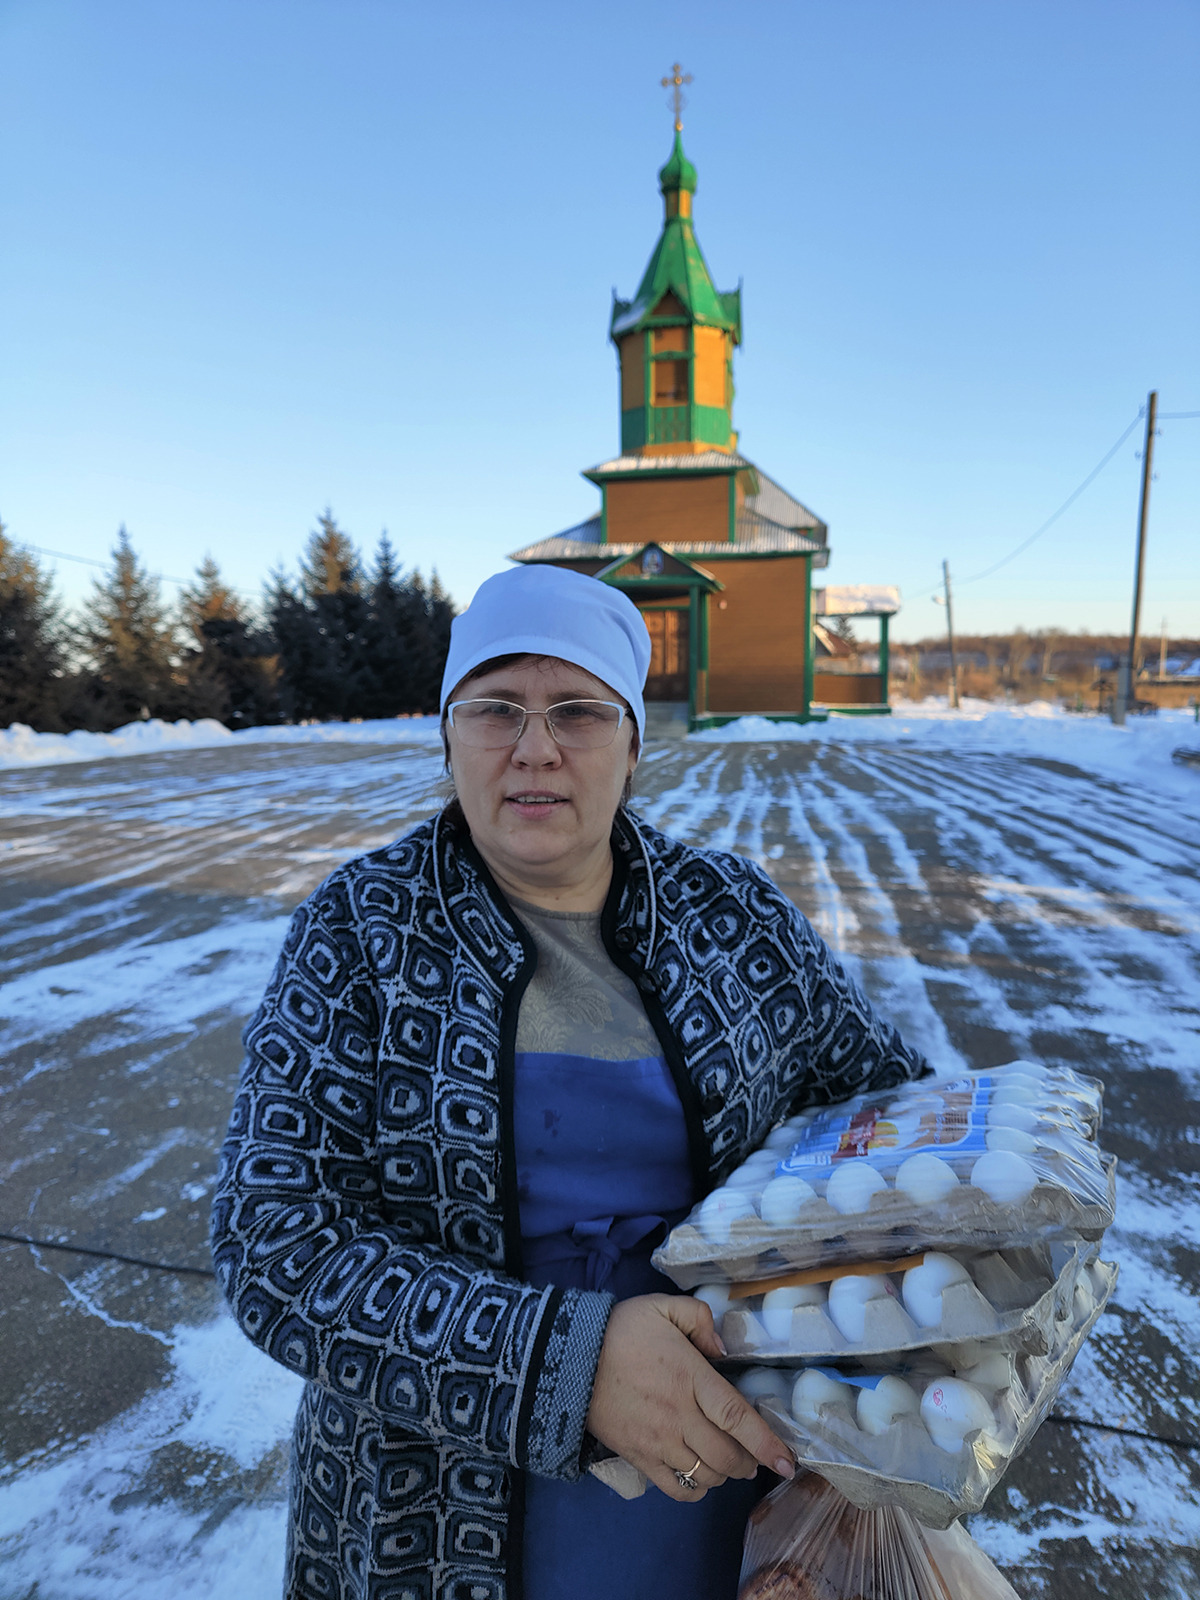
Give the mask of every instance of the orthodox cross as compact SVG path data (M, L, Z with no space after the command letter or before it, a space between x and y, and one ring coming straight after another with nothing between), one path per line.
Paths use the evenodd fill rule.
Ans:
M672 88L670 102L674 115L674 125L677 132L682 130L681 114L687 100L682 92L682 86L693 81L692 74L682 74L680 63L674 63L672 69L672 76L662 78L661 83L663 87Z

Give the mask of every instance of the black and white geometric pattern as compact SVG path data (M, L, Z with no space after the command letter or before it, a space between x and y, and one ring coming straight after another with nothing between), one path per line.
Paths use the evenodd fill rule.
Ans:
M247 1055L225 1145L211 1224L216 1272L242 1329L262 1349L309 1380L295 1426L285 1593L292 1600L519 1600L521 1474L577 1478L587 1409L611 1296L522 1283L511 1113L516 1015L537 954L462 828L442 817L335 872L295 914L265 997L244 1033ZM756 866L740 857L681 846L622 810L614 827L615 876L600 926L613 961L636 980L682 1096L698 1193L712 1188L789 1110L916 1077L925 1066L873 1012L804 918Z

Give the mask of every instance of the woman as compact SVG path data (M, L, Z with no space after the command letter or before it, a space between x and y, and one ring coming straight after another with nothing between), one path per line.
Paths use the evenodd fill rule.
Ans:
M572 572L532 566L490 578L454 626L442 693L445 746L457 799L434 820L334 873L296 913L263 1004L246 1029L247 1057L223 1155L211 1233L217 1272L241 1326L260 1347L308 1380L295 1425L286 1584L287 1600L551 1600L609 1596L731 1600L758 1465L791 1475L787 1448L709 1363L723 1354L708 1309L654 1273L649 1254L668 1228L795 1108L915 1077L925 1066L869 1008L806 921L750 861L670 841L625 808L640 749L649 640L637 609L617 590ZM622 1500L586 1469L615 1454L645 1473L652 1486L641 1499Z

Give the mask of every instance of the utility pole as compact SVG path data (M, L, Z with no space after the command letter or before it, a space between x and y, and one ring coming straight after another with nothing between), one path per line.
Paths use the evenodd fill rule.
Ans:
M1114 704L1114 721L1124 723L1126 711L1131 708L1136 697L1135 687L1144 571L1145 541L1152 470L1153 445L1157 407L1157 392L1153 391L1148 395L1145 439L1142 457L1142 477L1139 508L1134 590L1127 663L1118 676L1118 686Z
M943 560L944 588L944 601L947 617L950 663L950 704L955 709L959 709L960 705L953 628L951 582L947 560Z

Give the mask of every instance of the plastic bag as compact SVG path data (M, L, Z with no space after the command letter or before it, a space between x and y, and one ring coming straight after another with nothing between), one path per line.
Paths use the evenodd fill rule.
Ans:
M806 1474L778 1487L753 1511L746 1530L738 1600L1019 1600L1015 1592L971 1537L957 1524L942 1533L922 1527L915 1517L893 1506L864 1511L852 1505L831 1485L815 1474Z
M701 1285L694 1293L708 1303L730 1359L750 1361L843 1359L986 1338L991 1348L1043 1355L1050 1349L1055 1327L1069 1305L1079 1272L1096 1258L1099 1246L1061 1243L1001 1252L923 1252L898 1263L866 1263L810 1269L764 1283Z
M1115 1201L1114 1162L1093 1143L1101 1108L1101 1085L1068 1070L1018 1063L942 1083L916 1082L796 1117L772 1131L765 1144L698 1205L654 1253L653 1264L680 1287L778 1277L789 1271L854 1261L900 1258L926 1249L998 1251L1056 1240L1098 1240L1112 1221Z
M862 1361L852 1367L749 1368L736 1382L803 1464L814 1467L858 1507L901 1506L930 1527L945 1528L960 1515L977 1510L1045 1418L1082 1344L1106 1304L1116 1280L1117 1267L1096 1260L1080 1272L1047 1355L1031 1356L996 1350L986 1340L940 1347L905 1360Z

